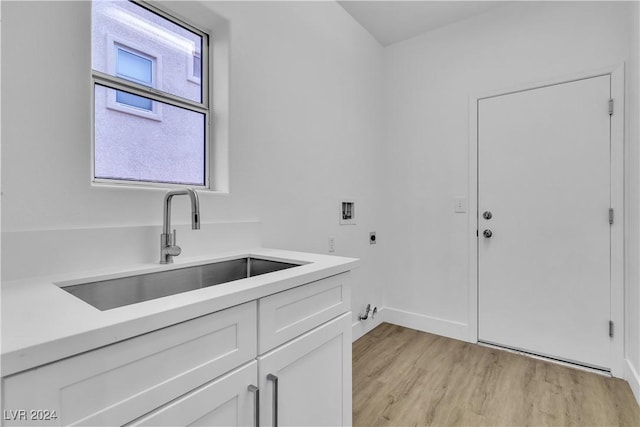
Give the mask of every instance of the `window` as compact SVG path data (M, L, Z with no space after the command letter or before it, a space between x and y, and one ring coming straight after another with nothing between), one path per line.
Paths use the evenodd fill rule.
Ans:
M187 72L187 79L192 82L197 84L201 84L202 67L202 63L201 52L194 50L192 54L192 59L189 64Z
M188 185L209 188L209 107L208 86L208 38L207 34L145 3L135 1L107 0L94 0L92 4L92 59L94 94L93 182L156 185ZM185 80L185 68L189 74Z
M116 76L151 87L153 87L154 79L153 79L155 59L144 56L126 49L124 46L115 45L116 55L116 67L115 72ZM152 111L152 101L143 97L135 95L122 91L116 91L116 102L122 105L126 105L148 111Z
M151 53L151 46L134 45L131 41L125 41L112 34L107 34L107 67L109 74L144 86L156 88L161 86L162 79L159 72L162 68L161 55L156 52ZM120 90L108 92L107 103L107 108L157 121L162 121L162 104L147 98Z
M193 54L193 76L197 79L201 79L202 65L202 63L201 54L198 52Z
M123 78L149 86L153 86L153 66L154 60L132 52L127 50L121 46L116 46L117 56L116 71L116 75Z

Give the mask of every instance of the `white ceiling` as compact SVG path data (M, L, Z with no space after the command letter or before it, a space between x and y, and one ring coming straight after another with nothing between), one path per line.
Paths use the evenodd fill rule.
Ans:
M337 2L384 46L408 39L423 33L488 11L506 4L506 1L403 1L399 0L373 1L350 0Z

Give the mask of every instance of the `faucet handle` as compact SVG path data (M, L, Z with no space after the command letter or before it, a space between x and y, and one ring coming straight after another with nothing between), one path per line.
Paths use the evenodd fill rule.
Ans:
M166 253L171 256L176 256L180 255L181 251L181 249L176 243L176 229L173 229L172 235L168 235L170 236L170 241L169 241L167 246L166 247Z
M176 229L173 229L172 237L172 241L170 245L170 255L174 256L178 256L181 252L181 248L177 245L176 234Z
M176 231L174 228L173 233L165 233L161 234L161 249L160 253L161 257L160 262L162 264L168 264L173 262L172 257L180 255L182 249L174 243L176 243Z

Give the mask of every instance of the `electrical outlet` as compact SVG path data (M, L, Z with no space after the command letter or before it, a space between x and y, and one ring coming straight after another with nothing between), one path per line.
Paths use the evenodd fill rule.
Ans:
M334 236L330 236L328 240L328 252L330 253L335 252L335 238Z

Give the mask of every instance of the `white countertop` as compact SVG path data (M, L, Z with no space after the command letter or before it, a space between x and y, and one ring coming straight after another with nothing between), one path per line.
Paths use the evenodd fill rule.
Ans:
M1 362L1 375L5 376L191 319L323 278L351 270L359 264L357 259L282 250L260 248L253 250L231 252L204 257L184 258L176 257L171 265L143 264L105 270L27 279L2 283ZM247 256L252 256L294 263L298 261L307 264L258 276L102 311L61 289L57 284L83 283L187 267Z

